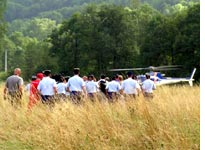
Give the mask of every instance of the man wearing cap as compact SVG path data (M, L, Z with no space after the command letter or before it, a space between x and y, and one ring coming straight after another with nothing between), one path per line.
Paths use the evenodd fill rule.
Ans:
M44 77L43 78L40 82L37 88L40 94L41 94L42 102L46 104L53 104L54 102L54 95L57 94L57 85L55 80L51 78L51 72L50 70L46 70L42 73L44 73Z
M11 76L7 78L4 90L4 99L6 99L8 95L8 100L10 101L12 105L16 105L17 103L17 105L21 104L21 100L23 92L23 80L20 76L21 72L21 69L20 68L16 68L15 70L14 68L14 75Z
M136 96L139 96L140 88L140 87L137 81L133 79L132 80L133 74L132 72L128 72L127 75L128 78L122 82L122 87L123 93L124 93L126 98L136 98Z
M84 91L84 96L86 96L85 82L83 80L79 75L80 73L80 69L78 68L74 68L73 73L74 71L74 76L69 79L67 85L67 91L71 92L70 93L70 95L72 102L73 102L77 104L79 104L81 102L83 93Z
M35 80L32 80L30 84L30 91L29 100L28 107L30 110L33 106L34 105L40 100L40 96L38 92L37 88L44 75L42 74L44 73L37 73Z
M151 98L153 98L153 90L157 89L156 88L156 86L152 80L150 80L150 75L151 74L147 73L144 75L146 76L146 80L142 83L142 90L144 97Z

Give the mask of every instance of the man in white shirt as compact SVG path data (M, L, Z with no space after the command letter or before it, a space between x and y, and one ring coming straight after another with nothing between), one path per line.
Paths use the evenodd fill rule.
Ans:
M86 96L85 82L83 80L79 75L80 73L80 69L78 68L74 68L74 76L69 79L67 85L67 91L71 92L70 93L70 95L72 102L73 102L77 104L81 103L82 98L83 94L83 91L85 96Z
M119 82L117 80L116 82L116 77L115 75L112 79L112 81L108 82L107 86L106 84L106 89L108 98L112 103L114 99L115 101L118 97L120 93L121 87Z
M125 95L126 98L136 98L136 96L139 96L140 88L140 86L136 80L132 79L133 75L133 74L132 72L128 72L127 75L128 78L122 82L122 90Z
M150 80L150 74L146 73L145 77L146 75L146 79L142 84L142 90L144 97L153 98L153 90L157 89L156 88L156 86L152 80Z
M57 85L55 80L51 78L50 79L51 73L51 71L50 70L46 70L42 73L44 73L44 77L40 82L37 88L40 94L41 94L42 102L47 104L51 104L54 103L54 95L57 94Z
M93 75L89 75L88 77L88 81L86 83L86 91L88 95L88 96L92 101L96 98L96 94L99 87L98 83L94 81L94 76Z

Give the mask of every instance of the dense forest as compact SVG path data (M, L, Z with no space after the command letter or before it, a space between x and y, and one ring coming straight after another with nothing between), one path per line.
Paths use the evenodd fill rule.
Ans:
M22 0L2 0L0 3L0 38L1 45L0 50L1 61L0 64L1 78L8 76L4 73L5 61L5 51L8 50L8 74L16 67L22 68L24 78L29 79L32 74L45 69L51 69L53 73L62 73L66 75L72 75L72 67L80 67L82 74L94 73L97 77L102 72L109 74L108 70L112 68L137 67L141 67L165 65L183 65L183 70L176 72L166 72L171 75L184 76L188 76L193 68L197 66L197 71L195 79L199 80L200 52L200 4L198 0L102 0Z

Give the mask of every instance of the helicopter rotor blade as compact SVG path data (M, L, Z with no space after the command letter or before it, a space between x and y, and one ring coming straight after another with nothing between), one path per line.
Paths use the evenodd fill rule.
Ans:
M144 70L144 68L126 68L124 69L111 69L108 71L124 71L137 70Z
M143 68L131 68L117 69L111 69L108 71L132 71L136 70L137 71L144 70L159 71L173 70L177 70L182 68L182 66L180 65L168 65L166 66L159 66L157 67L151 66Z

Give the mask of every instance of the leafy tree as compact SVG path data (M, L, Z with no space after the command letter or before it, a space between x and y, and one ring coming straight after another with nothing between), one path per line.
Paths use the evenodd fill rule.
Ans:
M9 34L13 34L12 33L17 31L23 33L24 36L28 36L33 38L37 38L38 40L42 40L46 39L49 34L51 34L52 30L57 27L56 22L56 21L46 18L40 18L42 19L36 18L35 18L31 20L17 20L13 21L10 25L10 29Z
M84 73L95 72L99 73L106 71L110 68L117 67L121 67L132 66L132 64L136 58L137 53L136 44L136 34L132 28L132 21L130 18L130 12L126 10L122 7L112 5L112 6L105 5L98 7L92 5L88 7L85 13L73 15L70 19L63 23L62 27L54 32L51 37L51 42L53 46L51 50L53 55L59 57L59 64L64 63L61 68L61 72L69 66L72 68L77 66L86 69L81 71Z
M185 67L185 69L190 71L195 67L197 67L196 78L199 79L200 69L200 5L198 4L193 6L192 6L188 9L187 13L183 13L181 14L185 16L178 17L177 22L178 33L176 36L175 42L173 46L174 48L175 58L176 63L180 64L182 63Z

